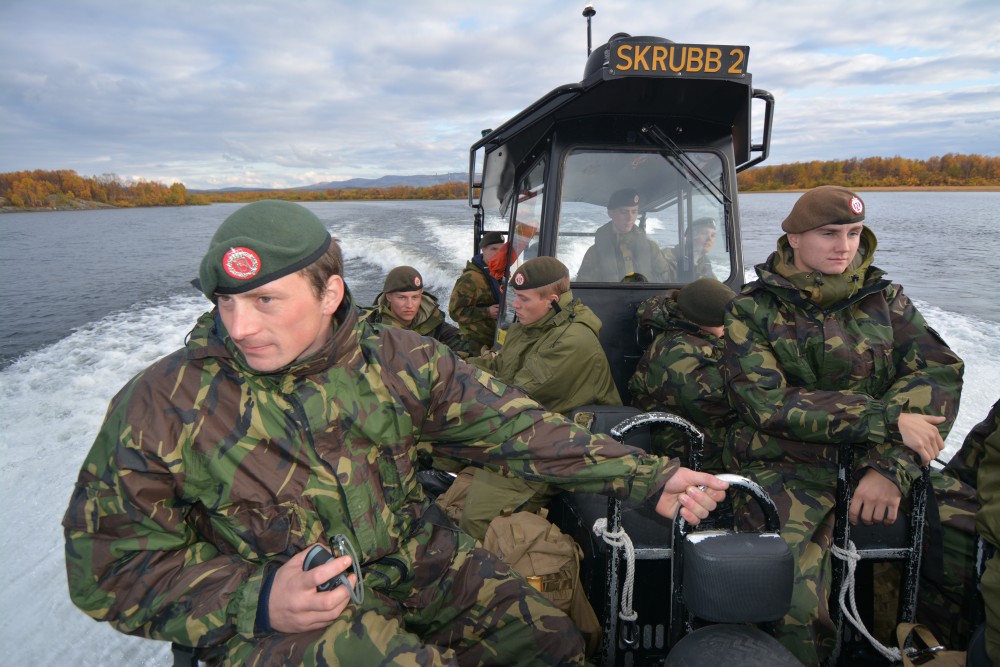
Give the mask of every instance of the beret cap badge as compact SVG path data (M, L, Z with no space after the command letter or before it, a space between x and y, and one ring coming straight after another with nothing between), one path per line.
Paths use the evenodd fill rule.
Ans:
M222 259L223 268L226 274L237 280L248 280L254 277L259 273L261 266L261 262L259 256L251 249L244 247L235 247L229 249L224 255Z

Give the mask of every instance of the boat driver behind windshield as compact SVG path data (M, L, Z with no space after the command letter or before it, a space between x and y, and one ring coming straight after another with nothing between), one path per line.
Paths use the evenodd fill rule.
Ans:
M626 188L615 191L608 200L607 210L610 220L596 231L594 244L585 252L576 280L582 282L618 282L630 274L641 274L652 282L663 282L670 278L670 268L662 251L654 241L648 238L644 230L636 224L639 210L640 198L635 189Z
M288 202L262 201L239 208L217 229L200 264L200 288L209 302L181 349L152 364L117 393L82 467L63 520L70 597L86 614L127 634L202 648L201 660L214 665L583 665L585 644L570 619L471 537L459 531L427 499L414 473L423 450L510 472L569 490L600 493L638 502L650 499L659 514L698 523L724 496L725 482L590 432L543 408L521 392L459 360L446 346L412 331L362 322L343 277L342 253L323 223L305 207ZM310 546L351 545L362 574L330 589L317 588L353 567L350 554L304 570Z

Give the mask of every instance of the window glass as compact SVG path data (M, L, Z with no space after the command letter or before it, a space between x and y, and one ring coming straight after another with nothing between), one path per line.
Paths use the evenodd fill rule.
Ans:
M510 227L511 232L504 257L507 267L503 281L504 289L505 306L502 310L497 340L500 345L504 343L505 332L513 321L514 314L512 309L513 293L506 284L508 278L525 260L538 256L538 235L544 197L544 176L546 163L544 159L538 162L518 184L514 204L509 210L514 222Z
M578 282L617 283L623 281L683 284L701 277L713 277L725 282L732 270L726 241L727 207L724 202L723 163L719 155L707 151L673 155L668 153L605 151L578 148L566 157L560 207L556 255L570 270L571 277Z

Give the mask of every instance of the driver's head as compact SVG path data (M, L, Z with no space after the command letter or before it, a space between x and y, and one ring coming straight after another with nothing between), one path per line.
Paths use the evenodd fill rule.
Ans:
M613 227L616 233L624 233L630 231L633 227L637 218L639 209L639 195L634 189L624 188L614 192L608 200L607 210Z

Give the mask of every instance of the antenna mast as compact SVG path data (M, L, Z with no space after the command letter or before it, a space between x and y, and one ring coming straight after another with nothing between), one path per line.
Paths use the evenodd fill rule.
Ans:
M596 11L591 3L587 3L584 8L582 14L587 20L587 52L588 58L592 50L591 31L591 19L596 13Z

